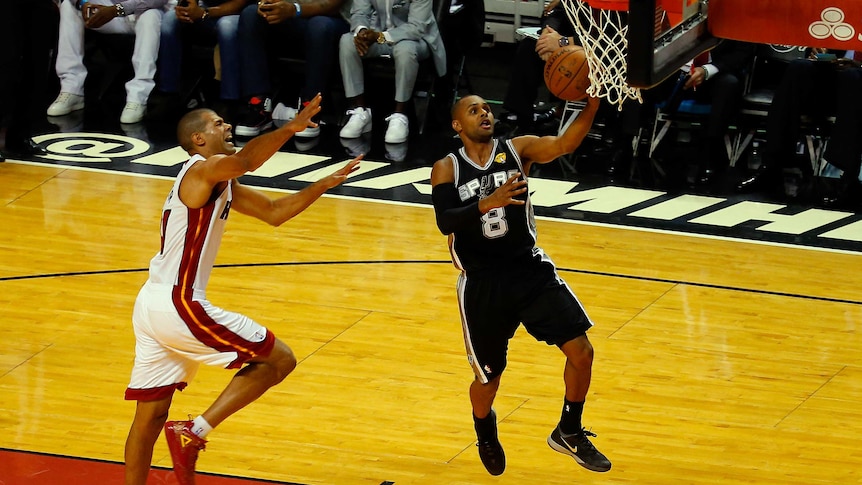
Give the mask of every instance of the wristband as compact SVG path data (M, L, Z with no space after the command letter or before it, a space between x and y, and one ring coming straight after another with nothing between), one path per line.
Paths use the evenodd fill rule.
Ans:
M84 5L85 4L86 4L88 0L79 0L76 4L76 6L78 10L82 10Z
M295 17L297 18L301 17L302 10L301 5L300 3L296 2L293 3L293 4L295 8Z
M564 47L570 45L569 37L563 36L558 41L560 47Z

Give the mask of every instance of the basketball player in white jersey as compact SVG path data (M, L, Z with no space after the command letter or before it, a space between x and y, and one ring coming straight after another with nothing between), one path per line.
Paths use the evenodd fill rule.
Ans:
M521 136L510 139L493 139L494 117L488 104L481 97L473 95L461 98L452 110L452 127L460 136L463 148L436 162L431 173L432 195L439 230L448 236L453 262L461 271L457 287L462 326L469 360L475 375L469 390L480 458L489 473L499 475L505 471L505 455L497 435L496 416L492 407L506 363L508 343L521 323L535 339L560 347L566 358L564 370L565 397L560 421L547 440L553 449L572 457L585 468L602 472L611 469L611 462L593 446L588 437L595 435L581 426L581 418L585 399L590 384L593 350L585 332L593 325L573 292L557 273L552 261L536 244L536 228L526 179L533 163L546 163L575 150L590 130L599 102L590 97L585 108L565 132L558 136Z
M295 133L317 125L310 120L321 110L319 94L290 122L276 130L253 139L239 152L233 145L231 126L214 112L206 109L190 112L180 120L177 131L180 144L191 157L183 166L165 203L161 218L161 249L151 260L148 279L138 295L133 314L133 322L136 339L136 356L125 398L137 401L137 408L125 447L125 485L144 485L147 481L155 442L164 427L179 485L194 485L196 456L204 447L206 434L231 415L260 397L266 390L282 381L296 366L296 359L290 348L266 328L245 316L215 307L207 301L205 291L229 212L233 209L277 227L303 211L329 189L341 184L359 165L358 157L341 169L296 193L273 200L263 193L239 183L237 178L260 167ZM201 363L239 370L212 405L194 420L166 422L174 391L185 389Z

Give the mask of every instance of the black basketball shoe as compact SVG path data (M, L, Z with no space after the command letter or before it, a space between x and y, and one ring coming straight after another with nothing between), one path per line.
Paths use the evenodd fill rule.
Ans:
M588 437L594 437L597 435L585 429L577 433L564 439L558 427L556 427L547 440L550 447L559 452L571 456L582 466L590 470L598 472L605 472L611 469L611 462L600 452L599 452L589 440Z
M500 475L504 472L506 463L504 451L498 439L495 436L493 440L485 441L479 441L477 444L480 458L487 471L494 476Z
M505 469L505 455L502 447L498 439L496 413L492 408L489 414L486 418L479 419L474 416L474 425L477 435L477 445L480 458L487 471L492 475L496 476L502 474Z

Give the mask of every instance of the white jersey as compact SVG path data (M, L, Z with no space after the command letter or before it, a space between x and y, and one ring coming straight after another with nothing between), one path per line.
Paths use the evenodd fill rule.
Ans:
M198 295L204 294L221 241L232 200L231 183L227 183L223 191L198 209L189 209L179 198L179 187L189 168L205 158L200 155L194 155L185 164L178 175L163 207L161 222L161 249L151 260L149 270L149 281L153 283L194 289Z

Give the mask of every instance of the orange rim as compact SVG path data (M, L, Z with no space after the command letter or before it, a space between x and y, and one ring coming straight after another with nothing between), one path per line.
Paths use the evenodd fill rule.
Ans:
M629 10L629 0L582 0L593 8L603 10L625 11Z

